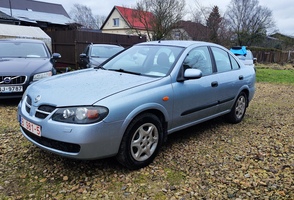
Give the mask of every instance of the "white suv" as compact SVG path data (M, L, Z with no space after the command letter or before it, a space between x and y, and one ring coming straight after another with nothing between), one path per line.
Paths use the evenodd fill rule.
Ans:
M251 51L245 48L247 47L243 46L236 46L238 47L233 47L229 50L233 53L241 60L242 60L246 67L247 66L253 66L251 67L255 68L255 63L257 59L255 58L254 57Z

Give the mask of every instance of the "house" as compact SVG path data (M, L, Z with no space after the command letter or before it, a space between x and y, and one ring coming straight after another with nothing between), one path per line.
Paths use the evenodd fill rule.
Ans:
M194 22L190 21L179 21L176 26L171 32L169 36L169 39L180 40L190 40L205 41L209 41L209 28L199 23Z
M149 39L150 41L152 34L152 29L151 31L150 21L152 18L152 13L143 11L139 11L134 9L118 6L114 6L110 13L101 27L102 33L108 33L126 35L146 35L148 41Z
M276 34L269 35L267 38L268 43L266 44L271 44L271 47L284 50L293 50L294 48L294 37L292 36L279 33L274 33Z
M66 28L75 22L70 18L68 14L65 10L62 5L50 3L31 0L0 0L0 23L4 23L2 22L30 26L36 26L42 28L43 30L58 29Z

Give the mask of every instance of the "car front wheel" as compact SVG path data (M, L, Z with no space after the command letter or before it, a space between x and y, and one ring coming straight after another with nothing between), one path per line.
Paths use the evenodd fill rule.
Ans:
M133 120L127 129L123 137L118 154L117 155L117 160L123 165L130 169L138 169L144 167L148 165L153 161L159 150L162 144L163 138L163 131L162 124L158 117L150 113L146 113L139 116Z
M237 123L241 122L244 117L246 110L248 102L248 100L247 96L245 92L241 92L238 96L231 111L227 116L228 121L232 123Z

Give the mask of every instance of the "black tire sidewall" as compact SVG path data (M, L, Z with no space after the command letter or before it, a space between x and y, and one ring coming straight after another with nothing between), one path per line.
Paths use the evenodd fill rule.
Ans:
M247 96L245 92L241 92L238 96L235 102L231 111L227 116L227 120L231 123L238 123L242 121L245 115L247 106L248 105L248 101ZM237 104L239 99L242 95L243 96L245 100L245 109L241 118L238 118L236 115L236 104Z
M146 166L150 164L154 159L158 153L163 141L163 130L161 122L158 117L153 114L147 113L145 113L138 116L131 122L126 131L123 137L118 154L117 155L117 160L123 165L130 169L138 169ZM146 123L150 123L154 124L157 128L158 130L158 143L156 149L153 154L149 158L144 161L138 161L134 159L131 153L131 145L132 139L136 131L141 125Z

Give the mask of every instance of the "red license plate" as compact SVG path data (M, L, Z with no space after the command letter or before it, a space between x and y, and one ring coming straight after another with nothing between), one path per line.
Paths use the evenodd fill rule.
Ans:
M38 136L41 136L41 126L35 124L29 121L22 117L21 118L21 126L30 132Z

